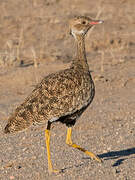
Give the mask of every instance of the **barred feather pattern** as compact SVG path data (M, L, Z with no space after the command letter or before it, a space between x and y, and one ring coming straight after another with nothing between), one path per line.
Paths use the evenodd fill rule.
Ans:
M73 60L71 65L69 69L59 71L59 72L51 74L43 78L43 79L36 87L20 106L16 108L15 112L9 117L8 122L5 128L5 133L11 133L24 130L34 124L46 123L46 125L48 121L60 121L66 124L66 125L75 124L75 122L80 116L92 101L94 97L95 92L95 88L89 69L87 62L85 51L85 45L84 41L85 33L79 33L75 35L76 46L77 48L77 56ZM74 26L74 24L82 22L82 20L88 21L90 19L84 17L80 17L70 22L70 26L77 30L75 31L80 31L82 27L87 30L89 29L88 25L83 24L81 26Z

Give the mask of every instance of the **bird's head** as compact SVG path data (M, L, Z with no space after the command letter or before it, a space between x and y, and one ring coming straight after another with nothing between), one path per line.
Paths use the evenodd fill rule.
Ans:
M77 35L85 35L92 26L103 23L103 21L101 20L92 20L91 18L83 16L78 16L80 17L76 17L70 20L69 23L70 28L70 32L75 38L76 36Z

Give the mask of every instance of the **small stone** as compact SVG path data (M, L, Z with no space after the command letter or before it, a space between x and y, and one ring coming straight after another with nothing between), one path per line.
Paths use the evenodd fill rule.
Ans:
M120 170L115 169L117 170L114 172L119 173L120 173Z
M10 176L10 180L12 180L16 178L14 176Z
M18 169L21 169L23 167L19 166L18 165Z

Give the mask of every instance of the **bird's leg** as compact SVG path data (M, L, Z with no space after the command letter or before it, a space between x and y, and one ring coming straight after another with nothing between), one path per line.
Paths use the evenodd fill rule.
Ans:
M47 129L45 131L46 147L47 149L48 165L48 171L50 174L54 172L55 173L59 172L61 171L55 170L53 169L51 160L50 149L50 133L51 123L52 122L48 121Z
M93 153L86 150L78 145L73 143L71 139L72 131L71 127L68 127L67 131L66 144L67 144L72 147L75 148L76 148L81 151L88 155L93 159L94 159L99 162L102 162L100 158L98 157Z

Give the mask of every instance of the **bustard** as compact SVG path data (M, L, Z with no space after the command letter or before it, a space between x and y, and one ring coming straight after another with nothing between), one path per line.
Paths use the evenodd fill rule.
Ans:
M97 161L101 162L100 158L91 152L88 151L78 145L73 143L71 139L72 126L74 125L76 121L85 110L89 106L92 101L94 97L95 91L94 84L90 73L89 68L86 57L85 48L85 36L89 29L94 25L104 23L100 20L93 20L88 17L80 16L72 19L69 22L70 31L75 39L77 50L77 56L73 60L71 65L69 69L59 71L59 72L51 74L45 77L36 87L32 92L20 106L16 108L15 112L9 117L8 122L5 128L5 133L13 133L24 130L29 127L33 124L43 123L47 122L47 127L45 131L46 146L47 150L48 162L48 169L49 173L56 172L58 171L53 169L50 154L50 134L51 124L54 122L59 121L67 125L67 132L66 143L70 146L78 149Z

